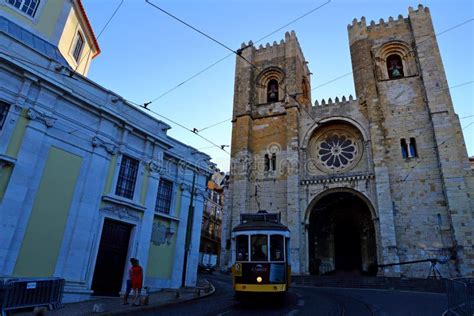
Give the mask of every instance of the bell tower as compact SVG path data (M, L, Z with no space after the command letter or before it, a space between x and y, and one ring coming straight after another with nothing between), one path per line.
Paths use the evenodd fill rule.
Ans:
M454 111L447 81L430 15L429 9L420 5L416 10L410 7L407 18L400 15L395 19L391 17L386 22L382 19L377 23L372 21L368 25L364 17L348 26L350 47L356 93L368 120L375 178L387 181L377 181L378 211L385 218L393 218L396 230L396 240L384 239L382 247L390 250L384 253L389 256L390 251L394 252L391 261L398 257L403 261L427 256L427 249L422 249L413 241L422 240L432 248L430 255L455 258L454 274L464 274L474 268L473 237L463 226L473 227L473 213L469 196L472 192L468 179L470 173L467 154L458 117ZM417 226L416 220L423 218L422 226ZM418 206L415 201L423 201ZM435 234L431 228L437 228Z
M271 212L281 212L283 223L290 226L296 225L298 221L299 203L297 189L299 184L298 165L299 157L298 124L301 107L311 107L310 86L310 73L294 31L285 34L285 39L280 42L256 47L250 42L241 46L241 57L237 56L234 93L231 156L231 169L229 210L232 223L231 228L239 222L240 213L264 210ZM298 260L298 240L296 233L292 241L294 253L293 260Z

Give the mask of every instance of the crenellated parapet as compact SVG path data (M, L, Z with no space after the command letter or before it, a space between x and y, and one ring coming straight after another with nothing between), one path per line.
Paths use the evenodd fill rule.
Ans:
M378 23L373 20L367 25L366 19L363 15L359 20L355 18L347 27L349 35L350 44L351 44L360 39L366 38L372 32L378 32L382 30L389 29L393 29L402 26L409 26L409 19L416 16L430 14L429 8L419 4L416 10L411 7L408 8L409 14L406 18L400 13L397 18L391 16L386 20L382 19L384 18L379 19Z
M268 42L265 44L261 44L257 47L251 40L247 43L242 43L240 50L243 52L250 50L246 53L250 53L255 58L251 58L256 61L260 60L264 60L274 58L280 56L284 56L288 57L293 55L301 58L304 60L303 54L299 44L295 31L285 32L285 39L283 39L278 42L274 40L272 43Z
M342 96L341 100L339 97L336 97L333 102L332 98L329 98L326 103L326 101L327 100L323 99L319 102L320 101L316 100L313 107L315 108L327 106L340 105L346 105L350 103L353 103L357 100L355 99L354 99L352 95L349 95L349 97L347 99L346 96Z

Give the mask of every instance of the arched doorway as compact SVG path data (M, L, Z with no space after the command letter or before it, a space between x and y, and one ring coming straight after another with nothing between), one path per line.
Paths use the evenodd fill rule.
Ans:
M360 197L352 192L342 191L336 191L322 197L313 205L309 215L308 235L309 273L318 275L340 273L375 275L377 271L376 266L377 262L376 237L370 209L366 202Z

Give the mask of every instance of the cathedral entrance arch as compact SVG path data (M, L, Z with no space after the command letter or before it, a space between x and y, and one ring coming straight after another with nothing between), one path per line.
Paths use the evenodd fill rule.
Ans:
M307 226L309 265L309 273L317 275L340 273L375 275L377 271L376 233L372 218L371 203L353 190L342 189L329 191L319 196L311 203L307 219Z

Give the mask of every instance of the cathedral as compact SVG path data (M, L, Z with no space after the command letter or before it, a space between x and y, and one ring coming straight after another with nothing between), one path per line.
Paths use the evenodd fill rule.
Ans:
M417 9L409 8L408 16L367 23L364 17L347 25L356 95L313 102L311 98L310 71L295 33L286 33L282 42L256 47L251 43L243 44L236 59L230 177L226 203L222 247L222 264L230 268L235 244L231 234L232 228L239 224L241 213L252 213L264 210L271 213L281 213L281 220L291 231L289 251L292 273L322 275L342 271L361 274L391 276L426 277L432 260L443 277L472 276L474 269L474 174L470 167L459 119L454 110L429 10L420 4ZM412 261L424 261L410 264L396 265Z

